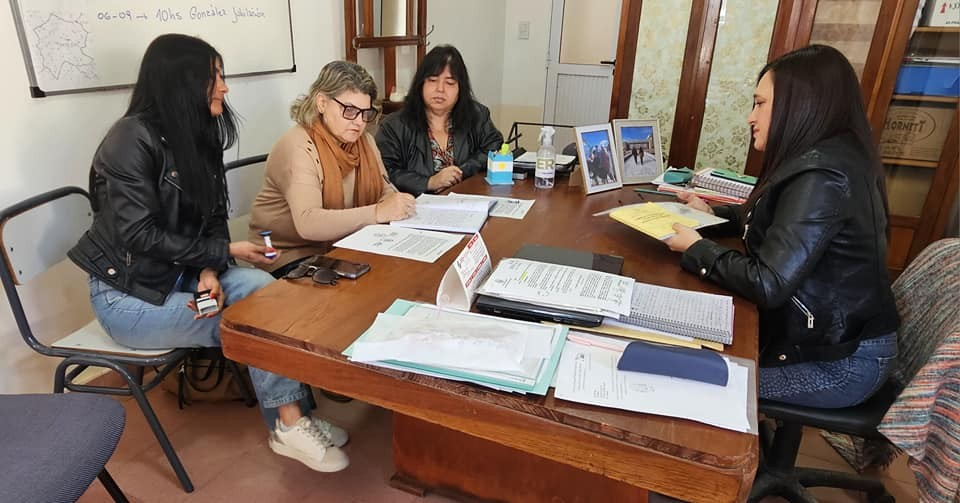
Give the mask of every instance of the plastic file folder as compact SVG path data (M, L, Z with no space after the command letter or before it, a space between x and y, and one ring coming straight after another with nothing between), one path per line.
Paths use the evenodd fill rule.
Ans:
M548 329L553 330L551 337L551 352L549 357L540 361L534 379L514 373L470 370L433 366L393 360L383 361L381 366L394 369L478 384L507 391L545 395L550 385L561 355L568 329L560 325L552 326L486 316L501 323L517 323L543 330ZM385 313L403 316L416 306L429 306L397 298ZM353 351L353 343L342 353L350 358ZM452 314L466 316L485 316L481 314L456 312ZM357 340L362 340L369 332L364 332Z

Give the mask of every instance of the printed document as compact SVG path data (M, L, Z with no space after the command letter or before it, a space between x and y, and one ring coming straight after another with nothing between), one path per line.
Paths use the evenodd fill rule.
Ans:
M493 202L493 206L489 212L489 216L494 217L501 217L522 220L535 202L534 200L499 197L451 193L449 197L453 197L488 200Z
M568 340L562 354L555 381L555 398L613 408L687 419L731 430L745 432L754 430L748 415L749 369L726 358L730 378L726 387L680 378L617 370L617 364L621 354L616 345L597 342L595 336L585 344Z
M649 202L621 207L609 213L610 217L624 224L659 240L664 240L674 235L673 224L677 223L696 229L725 222L725 219L701 211L695 210L681 203L671 202Z
M391 222L390 225L404 227L451 232L468 233L478 233L486 220L493 202L468 198L423 194L416 199L416 214L406 219Z
M378 224L366 226L335 243L334 246L338 247L432 263L462 240L462 235L435 232Z
M633 287L635 279L598 271L515 258L506 258L501 261L487 280L481 287L478 293L511 300L555 307L575 311L616 317L629 314Z

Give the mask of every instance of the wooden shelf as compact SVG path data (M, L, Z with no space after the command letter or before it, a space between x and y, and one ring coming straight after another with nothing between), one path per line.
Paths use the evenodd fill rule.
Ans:
M928 161L905 159L889 158L885 157L880 160L884 164L927 168L935 169L939 167L939 163L935 161Z
M960 102L960 98L956 97L944 96L922 95L901 94L894 94L892 100L913 101L931 102L942 103L956 103Z
M960 33L960 27L930 27L918 26L915 31L919 33Z

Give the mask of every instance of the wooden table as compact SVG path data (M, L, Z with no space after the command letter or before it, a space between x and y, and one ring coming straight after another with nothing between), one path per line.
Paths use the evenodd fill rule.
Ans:
M397 298L433 303L441 276L463 247L459 245L431 264L341 249L331 255L371 264L373 270L355 281L342 280L334 287L314 285L311 280L277 281L224 311L222 326L223 349L227 357L394 411L394 461L398 472L391 482L412 491L432 490L489 500L522 501L645 501L648 489L686 501L711 502L745 500L757 466L758 437L683 420L598 407L554 399L552 391L545 397L512 395L473 385L352 363L340 354ZM619 205L642 201L631 188L586 196L562 181L552 190L535 190L530 179L511 186L489 186L478 176L455 186L454 191L537 199L524 220L489 218L481 232L494 262L512 255L524 243L552 245L624 256L623 274L648 283L718 293L724 291L681 270L678 256L660 243L609 218L591 214ZM726 353L757 361L757 313L754 305L735 296L735 342Z

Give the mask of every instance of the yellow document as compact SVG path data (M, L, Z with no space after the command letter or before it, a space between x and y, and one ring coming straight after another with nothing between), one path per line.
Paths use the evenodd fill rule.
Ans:
M610 217L624 224L659 240L663 240L675 234L672 225L678 223L693 228L700 226L700 222L694 219L685 217L672 212L663 207L651 202L643 204L627 206L616 210L610 213Z

